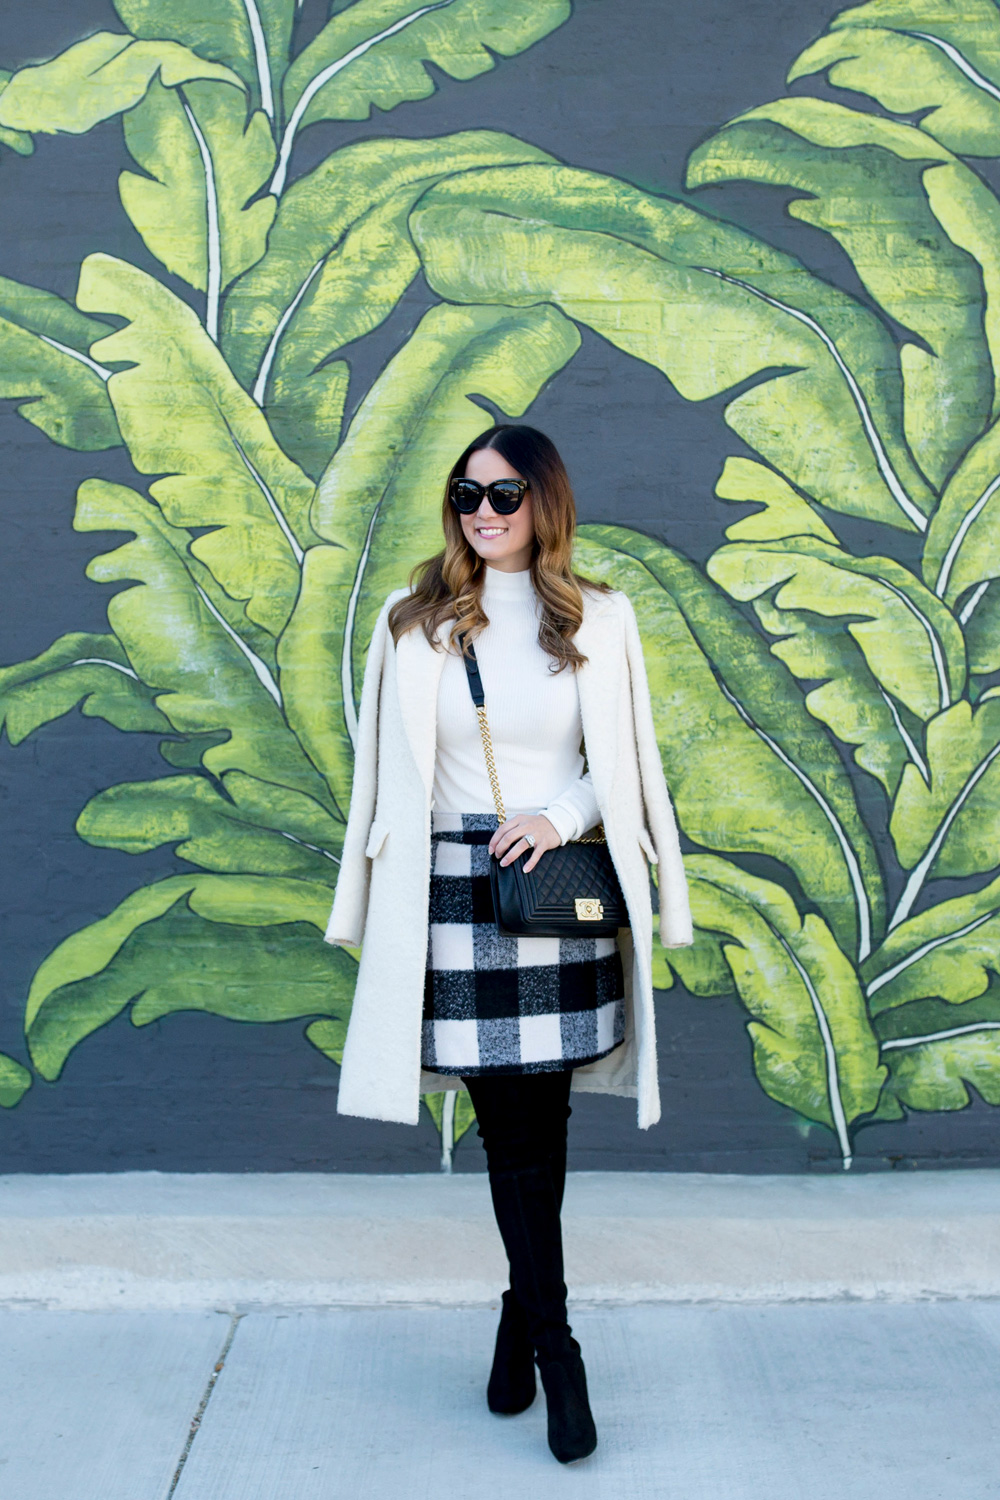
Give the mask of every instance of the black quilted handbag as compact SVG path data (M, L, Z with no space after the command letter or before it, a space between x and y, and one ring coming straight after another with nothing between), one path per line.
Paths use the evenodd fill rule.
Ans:
M490 879L495 918L500 933L546 937L584 937L613 936L620 927L630 926L625 900L601 827L582 838L546 851L530 874L524 872L521 859L503 867L495 856L490 858ZM472 644L464 645L463 658L476 711L498 819L501 825L506 819L486 713L485 696L478 664Z

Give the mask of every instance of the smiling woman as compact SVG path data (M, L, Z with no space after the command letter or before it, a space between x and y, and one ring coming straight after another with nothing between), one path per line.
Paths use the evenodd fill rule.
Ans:
M534 506L531 488L496 448L484 446L473 450L465 462L465 479L454 478L451 487L451 500L460 514L463 533L476 552L491 568L517 573L530 567L534 534Z
M571 571L575 508L566 469L550 440L532 427L500 424L479 436L459 456L444 487L444 548L414 571L412 589L390 594L373 636L364 678L349 816L327 941L362 948L354 1006L345 1042L338 1110L416 1124L419 1092L466 1086L476 1109L510 1273L488 1398L494 1411L519 1412L533 1400L536 1358L548 1401L550 1447L563 1463L587 1456L597 1444L580 1353L567 1322L559 1219L571 1088L637 1096L639 1125L649 1127L659 1116L652 987L652 915L647 857L658 867L661 940L672 948L691 944L692 930L678 836L656 745L641 647L628 599ZM491 894L491 861L523 861L525 875L601 822L626 911L594 931L590 918L602 914L592 886L579 887L571 929L534 936L510 926ZM466 654L473 646L489 707L490 737L480 738L485 712L472 699Z

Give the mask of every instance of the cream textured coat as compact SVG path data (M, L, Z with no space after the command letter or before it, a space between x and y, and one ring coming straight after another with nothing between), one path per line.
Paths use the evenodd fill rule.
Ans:
M352 799L327 941L363 949L344 1053L338 1100L339 1113L416 1125L421 1093L461 1087L461 1079L421 1071L421 1028L428 927L431 791L435 764L437 689L445 655L414 628L394 645L387 624L388 608L406 592L391 594L376 623L368 655L359 714ZM656 742L641 644L632 606L623 593L585 594L584 619L574 641L588 662L577 673L586 756L611 853L630 913L631 929L619 932L626 991L626 1041L600 1061L574 1069L573 1088L637 1097L639 1127L654 1125L660 1116L652 986L652 914L648 862L658 864L661 941L671 947L692 942L691 918L676 826Z

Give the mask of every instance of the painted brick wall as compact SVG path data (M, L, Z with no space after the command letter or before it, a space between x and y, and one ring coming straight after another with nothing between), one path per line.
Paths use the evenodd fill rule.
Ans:
M327 270L292 305L266 274L295 201L288 185L268 241L274 149L255 56L241 7L220 0L42 0L6 16L1 64L16 75L0 94L2 1171L329 1169L438 1170L442 1137L428 1110L415 1130L335 1115L338 1040L349 1007L349 968L330 972L329 1014L307 997L323 990L322 951L306 905L259 929L234 928L186 908L78 950L68 942L150 885L207 868L175 851L188 812L152 813L158 793L103 803L76 832L80 810L109 788L183 776L211 799L214 744L157 723L165 678L137 665L126 627L108 638L108 601L137 577L133 562L104 566L103 583L84 571L127 541L187 442L200 479L197 517L162 509L195 542L219 524L218 485L204 480L200 400L215 326L233 373L248 388L283 309L289 326L260 397L275 436L271 482L298 506L338 447L332 411L343 400L343 434L364 421L366 396L443 301L458 307L501 304L515 284L580 332L565 368L539 369L524 418L551 434L568 461L582 521L627 530L591 535L611 576L637 597L670 781L680 808L703 935L658 1005L664 1119L640 1134L631 1104L583 1096L573 1111L572 1166L745 1172L995 1165L1000 1158L1000 1003L995 988L1000 734L989 694L1000 668L1000 631L990 581L998 570L991 490L1000 212L1000 28L975 19L933 32L931 7L885 0L863 7L861 24L830 27L828 3L559 3L487 6L493 51L472 69L461 0L440 8L437 64L374 46L356 83L306 118L290 158L290 183L357 143L496 131L551 155L538 178L503 176L487 204L525 222L526 260L512 240L498 247L491 281L474 288L459 236L449 248L440 214L468 208L471 177L418 202L403 230L421 261L410 280L384 231L367 282L312 303ZM237 564L224 558L207 586L221 588L264 657L281 632L282 559L241 595ZM276 89L285 21L297 16L293 52L313 39L319 68L325 7L263 6ZM269 864L267 849L206 866L238 879L279 878L323 886L323 863ZM197 123L223 205L217 299ZM90 355L92 341L146 320L141 358L125 342ZM140 400L106 375L149 360L149 382ZM259 941L260 980L236 987L232 966ZM479 1142L469 1133L456 1143L457 1170L480 1170ZM170 645L168 615L146 620L147 644ZM719 135L727 120L775 100L793 100ZM188 394L166 347L182 348L193 370ZM635 532L669 550L635 561ZM32 663L69 632L87 632L57 656ZM25 1043L25 1005L34 984L37 1014ZM60 56L63 73L17 71ZM323 248L335 280L340 230ZM153 55L158 35L192 50ZM101 330L72 308L87 256L81 302ZM128 53L128 24L150 42ZM811 47L799 81L785 73Z

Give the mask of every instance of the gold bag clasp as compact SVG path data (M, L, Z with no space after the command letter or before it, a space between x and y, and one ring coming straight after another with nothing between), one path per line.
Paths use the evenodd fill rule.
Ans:
M595 921L603 919L604 912L601 901L597 898L576 897L575 902L575 908L577 920L582 921Z

